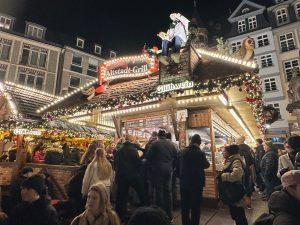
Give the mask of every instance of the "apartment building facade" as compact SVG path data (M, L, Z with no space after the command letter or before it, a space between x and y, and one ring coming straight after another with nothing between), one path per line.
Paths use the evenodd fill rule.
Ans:
M277 109L279 113L279 120L274 123L269 127L267 127L267 137L286 137L289 132L288 119L288 114L286 110L287 102L286 97L281 78L276 51L275 41L273 37L272 28L265 15L266 7L247 0L243 0L240 4L227 20L231 23L231 29L228 40L229 40L231 47L231 53L238 51L241 46L243 40L249 36L255 40L254 60L256 61L259 67L259 73L262 83L264 99L265 105L270 105Z
M69 43L65 43L64 50L62 56L62 60L61 64L62 68L59 76L59 82L57 86L57 95L63 95L93 80L97 79L98 66L106 61L102 56L102 46L94 42L88 42L83 38L77 37L70 40ZM116 52L110 50L109 55L110 58L116 58Z
M16 19L8 15L0 14L0 81L9 81L37 89L51 94L55 93L57 78L59 61L59 57L62 51L60 46L45 40L46 28L40 25L27 21L23 33L14 30L14 26Z
M272 27L273 32L276 51L277 54L279 67L285 98L288 102L290 101L287 93L288 87L289 82L293 76L300 76L300 57L299 53L300 45L300 0L274 0L274 5L273 5L267 9L270 23ZM300 130L297 124L297 118L293 115L288 113L288 118L289 128L291 133L299 133Z
M10 81L22 85L37 89L54 95L64 95L92 80L97 79L97 75L98 65L104 62L104 58L116 58L116 52L112 50L104 52L102 46L96 42L89 41L82 37L71 37L67 35L59 33L53 33L43 26L32 22L26 22L19 27L15 27L16 21L14 17L0 13L0 81Z

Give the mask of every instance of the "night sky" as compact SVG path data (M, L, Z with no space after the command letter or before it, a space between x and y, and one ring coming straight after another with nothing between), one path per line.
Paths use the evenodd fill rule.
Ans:
M27 20L33 22L43 25L49 30L62 32L74 36L79 35L98 42L105 48L115 49L120 54L125 55L130 53L139 52L145 43L150 45L160 43L160 40L155 36L159 31L167 29L170 21L168 15L173 12L179 12L189 18L193 12L193 0L0 0L0 12L15 16L19 22ZM198 10L201 18L206 22L219 20L223 20L229 16L230 9L233 11L242 0L198 0ZM269 0L259 0L264 3Z

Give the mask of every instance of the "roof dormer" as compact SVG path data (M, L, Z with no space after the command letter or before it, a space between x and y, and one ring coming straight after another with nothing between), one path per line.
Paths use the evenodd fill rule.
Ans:
M7 30L12 30L15 20L15 18L11 16L4 14L1 13L0 16L0 28L9 29Z
M25 30L26 35L32 37L40 39L44 39L45 37L46 28L45 27L35 23L30 22L26 22L26 32Z
M79 49L80 48L84 49L85 42L84 38L78 37L77 37L76 41L76 45Z

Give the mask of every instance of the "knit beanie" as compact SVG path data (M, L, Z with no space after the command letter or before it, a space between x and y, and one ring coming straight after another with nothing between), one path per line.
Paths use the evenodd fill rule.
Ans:
M284 174L281 178L282 185L284 188L294 185L300 185L300 170L291 170Z
M43 195L45 194L45 189L46 191L44 180L40 175L34 175L28 178L23 182L21 187L24 188L28 189L32 189L36 191L38 195L42 196Z

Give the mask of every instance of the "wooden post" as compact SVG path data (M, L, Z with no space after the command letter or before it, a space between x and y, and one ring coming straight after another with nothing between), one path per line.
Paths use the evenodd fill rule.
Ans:
M179 141L179 134L177 126L176 116L174 108L172 106L171 111L171 117L174 130L176 141Z
M122 136L121 127L121 122L120 118L119 118L115 116L112 117L116 130L116 133L118 137L119 138L123 137Z

